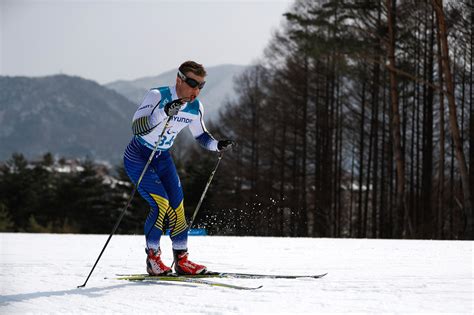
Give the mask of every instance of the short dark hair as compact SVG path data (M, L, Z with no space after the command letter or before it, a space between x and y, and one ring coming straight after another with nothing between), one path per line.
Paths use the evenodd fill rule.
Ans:
M186 61L180 65L179 70L181 73L185 74L189 72L191 72L196 75L202 77L206 77L207 73L202 64L199 64L193 61Z

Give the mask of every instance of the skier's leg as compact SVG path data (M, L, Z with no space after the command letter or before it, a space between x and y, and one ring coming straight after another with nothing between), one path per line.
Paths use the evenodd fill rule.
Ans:
M170 230L170 236L172 241L173 249L187 249L188 229L186 221L183 202L183 193L181 183L171 156L164 156L159 165L159 174L163 185L169 199L169 207L167 212Z
M160 239L164 229L163 225L165 216L169 206L167 195L154 166L150 165L143 177L138 188L140 194L149 204L151 208L146 220L144 227L144 232L146 240L147 266L148 273L154 275L167 273L172 270L162 263L160 256L161 252L160 247ZM125 169L132 182L136 184L146 162L138 160L132 160L125 158L124 161Z
M167 192L169 197L170 206L168 210L168 215L170 226L170 236L172 241L176 272L182 274L198 274L206 272L206 267L192 262L188 260L187 244L188 236L188 227L185 216L184 208L182 187L175 166L171 157L165 161L167 162L161 164L162 168L160 168L160 177Z

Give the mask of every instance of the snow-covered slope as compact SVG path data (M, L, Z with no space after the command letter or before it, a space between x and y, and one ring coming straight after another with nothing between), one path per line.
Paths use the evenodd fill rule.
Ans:
M473 242L449 241L410 241L388 240L228 237L190 237L190 259L205 264L212 270L269 273L307 274L330 272L325 278L289 280L222 279L218 281L249 286L264 285L260 290L246 291L186 284L164 283L136 283L107 279L117 273L143 273L145 258L143 236L114 236L85 289L76 289L82 284L108 235L0 234L0 314L23 313L161 313L165 314L184 313L209 313L213 314L234 313L321 313L344 312L373 313L473 313ZM171 256L170 241L166 236L161 243L165 260L170 264Z

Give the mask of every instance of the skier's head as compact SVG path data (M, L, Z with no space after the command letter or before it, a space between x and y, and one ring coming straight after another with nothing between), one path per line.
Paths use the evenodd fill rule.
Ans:
M176 90L178 98L183 98L188 101L193 101L199 94L201 89L204 87L205 81L206 72L203 66L193 61L187 61L180 65L178 70L176 82Z

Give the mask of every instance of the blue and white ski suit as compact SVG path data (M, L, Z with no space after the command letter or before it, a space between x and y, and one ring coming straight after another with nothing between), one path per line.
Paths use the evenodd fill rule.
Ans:
M217 146L218 141L213 138L206 129L203 119L203 107L199 99L186 103L182 106L178 114L172 117L168 127L158 145L158 149L143 178L138 188L139 194L150 204L151 209L145 223L144 230L148 249L158 250L160 242L160 238L165 228L165 218L168 219L173 249L180 250L187 249L187 236L188 228L185 217L183 202L183 193L180 181L172 158L168 150L172 145L178 133L188 125L192 134L202 147L212 151L218 151ZM168 118L163 107L169 102L178 99L176 88L172 86L152 89L146 94L141 104L133 116L132 127L134 136L124 152L124 165L129 178L136 184L162 132Z

